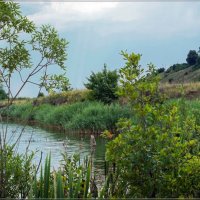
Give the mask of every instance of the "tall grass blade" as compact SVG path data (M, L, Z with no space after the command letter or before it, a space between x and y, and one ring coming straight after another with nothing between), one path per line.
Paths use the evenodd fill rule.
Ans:
M72 167L72 163L70 163L69 168L69 198L73 198L73 176Z
M56 175L56 192L55 190L56 195L56 199L63 198L64 198L64 187L62 179L62 176L60 171L58 171L58 173Z
M90 179L91 170L91 166L90 161L87 168L86 176L86 180L84 190L84 198L87 198L88 194Z
M50 155L46 157L45 164L44 179L44 198L48 198L49 189L50 175L50 169L51 157L51 153Z
M36 173L38 172L35 171L34 181L33 186L33 195L36 199L38 197L38 193L37 182L37 174Z
M39 189L40 193L39 191L38 197L43 197L43 169L41 164L40 180L40 191Z

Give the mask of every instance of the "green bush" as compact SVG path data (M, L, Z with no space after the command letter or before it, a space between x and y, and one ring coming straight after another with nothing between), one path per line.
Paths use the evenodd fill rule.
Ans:
M140 58L139 54L129 54L122 52L123 57L126 61L126 66L120 69L122 79L121 81L122 85L120 89L119 94L129 99L136 118L135 122L128 120L122 120L118 123L118 127L121 133L115 137L112 141L107 144L106 154L106 158L108 162L116 167L109 182L110 185L114 184L111 190L107 193L118 198L199 198L200 185L199 184L200 170L199 139L200 129L193 116L186 116L184 101L179 102L179 106L173 104L173 102L165 103L164 99L159 92L159 80L155 73L154 66L149 65L145 75L139 64ZM104 135L109 134L107 131Z
M110 103L117 99L118 97L116 93L118 86L118 79L119 77L116 70L112 71L107 70L106 65L104 65L104 68L102 72L94 73L93 71L92 73L88 79L88 83L85 84L85 87L90 90L92 91L91 96L92 99L95 100L101 101L105 103Z
M0 100L3 100L8 98L8 96L2 86L0 86Z
M158 71L157 72L158 74L161 73L165 72L165 68L160 68L156 70Z
M13 147L6 145L3 150L1 148L0 151L0 163L1 181L0 194L1 198L25 199L28 195L32 184L32 180L34 172L34 167L32 164L32 162L34 154L32 153L28 155L29 154L19 154L14 151Z

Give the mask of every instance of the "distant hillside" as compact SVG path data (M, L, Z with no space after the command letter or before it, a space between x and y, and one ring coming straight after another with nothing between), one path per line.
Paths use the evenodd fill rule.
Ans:
M161 83L185 83L196 82L200 81L200 66L194 65L190 66L181 68L183 69L175 70L169 70L169 69L164 72L160 73L161 79Z
M171 66L166 70L163 68L158 69L157 72L160 75L161 79L161 83L172 83L176 84L183 83L200 82L200 47L198 52L195 50L190 50L187 55L186 60L187 63L177 64L175 64Z

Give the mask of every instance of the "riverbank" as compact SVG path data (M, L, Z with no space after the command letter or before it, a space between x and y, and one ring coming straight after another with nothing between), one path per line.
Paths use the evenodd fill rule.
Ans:
M116 132L116 125L117 121L121 118L129 118L132 116L130 106L128 105L121 105L117 103L106 105L100 102L90 101L86 101L82 102L77 102L72 104L68 104L56 105L46 104L34 105L33 102L26 102L18 104L13 104L7 109L1 109L2 115L4 117L8 117L14 121L18 121L22 123L34 123L46 126L47 127L55 127L56 129L60 129L68 131L78 131L81 133L88 133L99 134L105 130L109 130L112 132Z
M27 98L19 98L8 109L2 108L0 111L3 117L7 117L13 121L19 123L34 124L46 129L52 129L63 132L67 131L74 132L85 133L89 134L91 133L99 135L102 131L107 130L112 132L116 132L116 124L120 118L133 118L134 116L129 105L128 106L126 98L120 98L116 101L108 105L90 99L90 90L73 90L71 91L63 92L59 94L54 94L47 96L31 99ZM200 84L194 83L179 85L181 84L164 84L160 85L160 90L169 97L170 101L172 101L171 99L177 99L173 101L175 102L179 103L178 97L179 98L184 96L187 99L192 99L192 103L188 100L189 111L196 107L199 107L198 95L199 95ZM0 103L1 107L5 106L7 102L2 100ZM194 113L198 113L197 108Z

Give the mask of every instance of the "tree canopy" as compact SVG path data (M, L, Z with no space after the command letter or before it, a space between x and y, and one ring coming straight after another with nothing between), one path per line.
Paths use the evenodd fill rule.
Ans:
M36 85L40 88L44 87L49 92L59 87L65 86L65 90L69 84L68 79L64 75L65 70L66 72L65 61L67 58L66 48L69 43L64 39L59 37L58 33L54 28L49 25L43 25L39 28L35 26L35 24L26 17L22 15L19 4L12 2L7 2L0 0L0 63L1 83L8 92L10 98L16 98L21 91L27 83ZM12 92L12 80L13 74L18 75L18 84L21 82L19 89L14 95ZM59 69L63 70L63 73L59 75L53 75L49 73L50 66ZM38 75L42 78L36 81L34 78ZM38 56L33 57L33 54Z
M187 56L186 60L187 62L190 66L196 64L198 57L198 53L194 50L190 50Z
M116 70L113 71L107 70L107 68L105 64L102 72L98 72L96 73L92 72L92 73L88 79L88 83L84 84L86 88L91 90L92 92L92 97L93 99L101 101L105 103L110 103L118 98L117 94L116 93L118 85L118 79L119 77Z

